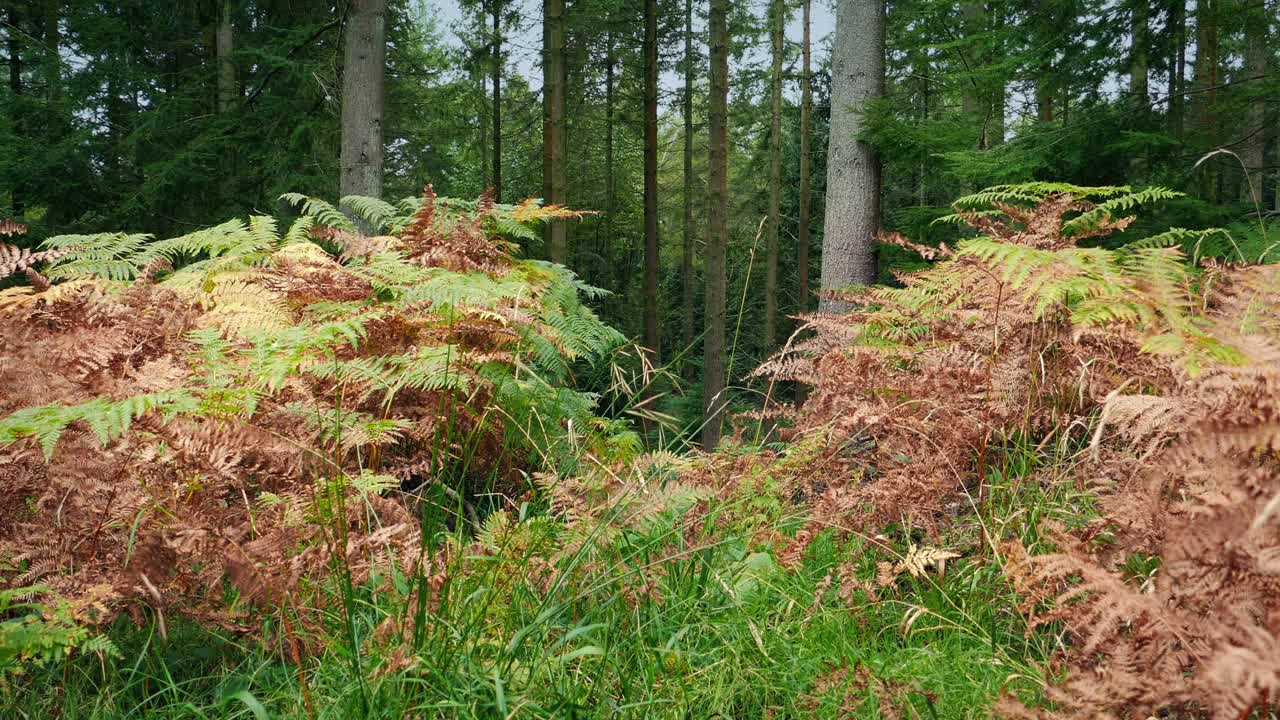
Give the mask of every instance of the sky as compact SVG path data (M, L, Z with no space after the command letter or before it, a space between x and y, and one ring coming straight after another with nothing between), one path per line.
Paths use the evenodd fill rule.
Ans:
M541 28L536 20L541 14L541 3L536 0L512 0L524 8L523 17L536 19L520 32L508 39L511 61L515 71L530 79L530 88L541 88L540 54L541 50ZM456 0L418 0L426 9L427 17L434 18L437 27L449 44L460 44L452 28L463 16ZM811 32L814 51L814 67L818 66L826 37L834 31L835 17L828 0L815 0L812 4L812 25ZM802 38L802 22L798 9L793 15L786 31L788 42L799 43ZM744 60L748 63L764 63L768 61L767 38L761 37L762 44ZM683 83L682 78L674 71L663 74L660 82L665 89L675 89ZM751 0L749 4L754 14L765 17L768 0ZM704 22L695 19L694 32L705 32Z

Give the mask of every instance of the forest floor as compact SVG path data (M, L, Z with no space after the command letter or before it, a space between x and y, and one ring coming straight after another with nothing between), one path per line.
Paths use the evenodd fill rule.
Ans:
M884 567L901 563L917 540L890 529L878 537L818 537L797 567L788 570L750 540L777 531L793 533L800 520L787 500L754 485L678 521L673 510L614 536L587 538L575 581L560 583L521 570L541 560L537 548L495 532L432 608L430 624L407 642L387 637L388 619L414 617L404 577L379 577L353 589L351 616L342 612L342 586L315 588L335 609L303 629L268 623L247 638L171 617L164 637L153 617L140 625L124 617L108 630L120 654L105 660L90 654L14 679L3 697L4 718L192 718L670 717L675 718L822 717L987 718L1001 692L1034 692L1057 638L1045 629L1028 634L997 550L983 542L982 525L1020 534L1034 547L1027 514L1074 523L1089 515L1088 501L1072 488L1019 482L1040 458L1033 448L1020 448L991 473L985 500L962 509L938 544L958 556L916 577L904 568L885 577ZM658 586L645 586L633 570L661 563L665 577ZM699 543L697 523L726 524L736 528Z

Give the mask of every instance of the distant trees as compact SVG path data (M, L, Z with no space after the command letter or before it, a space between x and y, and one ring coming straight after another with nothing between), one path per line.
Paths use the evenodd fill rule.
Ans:
M834 35L824 6L805 0L734 3L717 0L542 0L541 5L500 0L457 0L462 14L451 27L440 26L438 6L425 0L211 0L189 3L0 0L0 59L9 82L0 83L0 210L32 225L31 242L51 234L119 226L162 235L273 205L284 191L406 197L430 181L443 196L475 196L491 188L494 200L510 203L533 197L594 212L576 222L554 224L521 251L564 264L607 293L594 300L597 311L664 362L678 363L689 394L650 388L663 411L683 417L708 448L718 443L726 403L756 403L747 372L787 338L787 314L812 310L819 292L876 280L879 271L917 260L894 247L877 259L880 226L928 243L954 240L955 228L935 222L957 191L1041 177L1092 185L1165 183L1189 193L1168 207L1172 222L1192 229L1235 222L1259 199L1265 209L1279 200L1280 20L1275 1L965 2L838 0ZM1247 168L1225 153L1193 166L1214 148L1231 149ZM793 38L786 33L792 15L803 19Z

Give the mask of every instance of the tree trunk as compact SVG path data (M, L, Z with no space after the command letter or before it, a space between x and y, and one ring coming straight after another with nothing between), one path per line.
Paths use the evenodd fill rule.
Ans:
M658 71L657 20L657 0L645 0L644 83L644 242L645 264L644 311L644 343L656 365L660 357L660 341L658 315L658 288L659 252L657 190L658 156L657 137Z
M809 260L812 170L812 97L811 8L812 0L803 0L803 26L800 131L800 142L798 244L797 262L798 270L798 308L801 313L808 312L811 306L809 282Z
M1246 45L1245 66L1246 88L1251 98L1245 116L1244 135L1240 156L1246 171L1245 181L1242 185L1242 200L1249 203L1265 204L1262 195L1264 159L1266 136L1265 118L1266 114L1266 98L1260 86L1265 82L1268 62L1267 33L1267 19L1265 14L1251 11L1245 19Z
M1046 61L1040 65L1035 82L1035 94L1038 118L1042 122L1052 122L1055 118L1053 83L1053 67L1050 62Z
M1170 11L1169 32L1172 38L1174 56L1170 58L1169 122L1170 132L1179 140L1184 136L1185 116L1185 75L1186 53L1186 0L1172 0Z
M694 142L693 100L694 78L693 34L692 22L693 14L693 0L685 0L685 36L683 114L684 131L683 202L683 238L682 256L683 328L684 352L690 352L695 342L695 315L694 308L695 288L694 265ZM684 377L692 380L693 363L684 362Z
M1149 40L1148 23L1149 9L1147 0L1134 0L1130 11L1131 29L1131 43L1129 63L1129 87L1130 99L1133 107L1140 117L1145 116L1149 108L1148 51Z
M1130 33L1131 41L1129 63L1129 99L1133 114L1133 123L1140 129L1146 129L1150 105L1149 95L1148 58L1149 35L1148 30L1149 8L1146 0L1134 0L1130 9ZM1135 152L1129 159L1129 175L1131 179L1140 177L1146 164L1142 154Z
M489 140L490 134L488 109L485 102L487 98L486 78L482 70L473 65L473 81L476 85L477 108L479 119L479 133L481 186L480 191L484 192L491 188L490 179L490 159Z
M217 109L219 113L227 113L235 106L237 92L235 68L231 57L233 50L233 26L231 12L231 0L222 0L215 41L215 48L217 60Z
M811 0L802 0L802 58L799 154L799 199L797 236L798 312L807 313L811 310L810 271L809 265L812 175L812 114L813 106L812 93ZM808 397L808 386L801 383L795 387L794 400L797 406L802 405Z
M617 59L615 53L614 19L607 16L606 47L605 103L605 223L606 231L605 246L607 250L605 257L610 259L618 281L615 287L624 288L625 278L629 277L629 268L614 255L618 250L615 228L616 198L615 149L615 92ZM619 291L616 296L618 302L625 302L626 297L625 292ZM622 252L625 253L625 242L622 246Z
M386 18L387 0L352 0L345 40L343 75L341 162L341 195L382 196L384 146L382 133L386 47Z
M768 152L769 174L768 232L766 240L765 301L766 309L764 335L764 348L769 351L776 345L777 325L777 286L778 260L781 217L781 193L782 189L781 166L781 128L785 10L783 0L772 0L771 7L772 62L771 75L771 120Z
M9 89L11 96L11 120L15 137L20 141L24 134L23 111L21 97L24 93L22 74L22 51L20 39L21 32L19 22L18 2L15 0L9 4L7 19L7 42L9 78ZM10 188L11 212L14 219L22 219L25 214L25 193L20 180L15 178Z
M978 68L985 63L985 52L971 41L968 46L973 49L968 52L964 68L971 76L963 82L961 106L965 121L975 123L979 129L976 144L979 149L987 148L986 133L987 116L990 108L986 100L983 84L979 79ZM963 32L971 39L980 33L985 33L987 27L986 18L987 14L985 2L965 2L960 9L963 22Z
M728 145L727 122L728 68L728 32L727 21L729 0L711 0L709 23L710 72L709 117L708 218L704 266L705 280L705 326L703 388L704 422L701 433L702 447L708 451L716 449L721 436L725 399L726 305L726 256L728 237Z
M1006 86L1003 70L993 79L990 88L991 97L990 101L991 105L989 125L990 129L987 135L988 146L992 147L1002 144L1005 138ZM998 42L1002 36L1000 31L1005 22L1005 8L997 4L987 16L988 28ZM1003 63L1006 48L999 44L993 44L988 47L989 63Z
M60 38L59 26L61 13L60 0L45 0L44 28L46 97L51 105L58 100L61 94L61 71Z
M566 88L567 82L565 56L565 0L544 0L544 55L543 62L544 84L543 153L543 195L545 203L559 205L565 204L567 186L565 165L567 150L565 131ZM545 229L545 237L551 261L563 265L568 263L566 227L563 222L550 222Z
M832 98L821 282L822 290L833 291L855 284L870 284L876 280L881 183L880 161L873 148L857 139L863 128L862 114L870 102L882 96L885 82L885 6L883 0L839 0L832 60ZM839 311L844 304L827 300L822 303L823 310Z
M501 14L502 0L491 0L492 22L492 86L493 178L493 198L495 202L502 202L502 143L501 80L503 68L502 53Z
M1208 150L1216 148L1218 144L1216 114L1216 100L1219 64L1217 19L1216 14L1217 0L1199 0L1196 13L1197 35L1196 61L1194 69L1195 111L1195 127L1200 150ZM1200 170L1200 198L1212 203L1217 201L1218 163L1215 158L1203 164Z
M613 242L612 232L616 201L616 183L614 161L615 105L615 73L616 63L613 31L611 27L607 32L606 39L605 129L606 205L606 219L610 234L609 242Z

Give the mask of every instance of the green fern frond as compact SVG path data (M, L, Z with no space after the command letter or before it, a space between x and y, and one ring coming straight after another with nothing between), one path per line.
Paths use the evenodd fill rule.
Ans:
M348 272L369 282L375 291L391 299L398 298L408 289L427 281L431 275L431 270L411 262L400 252L393 251L374 254L366 260L361 258L351 260L345 266Z
M1063 223L1063 233L1067 235L1090 229L1101 222L1128 212L1139 206L1180 197L1184 194L1162 187L1155 186L1136 191L1127 191L1129 188L1108 188L1107 190L1126 191L1111 193L1111 197L1084 213ZM1091 195L1097 195L1098 188L1092 188L1092 193L1072 195L1083 200Z
M392 226L400 218L400 214L395 206L381 199L356 195L341 197L339 205L350 209L355 216L367 222L376 233Z
M69 252L53 262L44 273L49 279L73 279L91 276L116 281L126 281L134 278L147 261L138 258L141 251L152 236L147 234L102 233L90 235L66 235L51 237L40 246L47 250L64 249Z
M98 398L76 405L48 405L22 409L0 420L0 446L8 445L25 438L37 439L47 460L51 458L59 439L70 425L81 421L88 426L103 446L127 433L135 420L156 409L171 412L194 412L197 408L196 399L186 389L167 392L139 395L116 401L105 398Z
M315 218L308 215L299 216L291 225L280 244L286 247L297 243L310 242L311 238L310 234L315 225Z
M297 207L304 216L312 217L316 221L324 225L350 232L355 232L356 228L349 218L338 209L328 202L298 193L286 193L280 196L280 200Z

